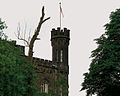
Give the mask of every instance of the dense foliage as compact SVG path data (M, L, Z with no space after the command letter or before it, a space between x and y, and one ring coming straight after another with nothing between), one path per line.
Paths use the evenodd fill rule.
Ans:
M117 11L111 13L110 17L110 21L109 23L105 25L106 32L100 38L96 39L98 46L92 53L91 57L93 58L91 63L90 65L89 72L84 74L85 78L84 77L84 82L82 84L82 89L80 90L87 90L87 96L92 96L92 94L97 94L97 96L120 96L119 94L120 90L120 9L115 10Z
M36 88L35 85L35 80L36 76L32 68L32 66L24 57L20 56L21 54L21 52L19 48L15 46L13 42L9 42L5 40L0 40L0 96L35 96L37 95L33 95L37 92L35 88ZM31 84L28 84L29 79L31 79ZM31 93L29 95L29 91L30 89Z
M5 23L1 21L1 18L0 20L0 96L38 96L38 94L35 83L36 77L36 75L32 68L33 66L25 57L21 56L21 51L20 47L16 46L15 42L11 41L7 41L4 37L3 29L7 28L6 27ZM31 81L29 85L29 83L30 79Z

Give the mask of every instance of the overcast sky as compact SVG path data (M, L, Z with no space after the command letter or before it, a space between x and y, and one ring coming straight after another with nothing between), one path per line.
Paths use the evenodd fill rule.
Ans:
M81 88L81 84L83 81L83 73L87 72L91 61L90 59L91 51L95 49L97 46L93 40L94 39L100 37L105 31L103 26L107 23L109 22L109 16L111 12L118 8L120 8L120 0L61 0L63 12L64 14L64 18L62 18L62 27L66 27L72 31L70 31L71 37L70 44L69 49L70 47L69 54L69 63L70 67L69 82L69 87L70 85L69 92L69 96L85 96L85 91L81 92L79 92L80 88ZM34 52L34 56L37 57L51 60L52 53L51 49L50 34L50 30L51 32L52 28L56 28L59 27L59 4L60 0L0 0L0 18L5 21L8 26L8 30L5 30L6 34L12 39L17 40L17 39L14 34L17 30L17 26L19 21L23 30L26 23L27 25L27 29L28 33L31 29L31 34L33 33L39 21L41 14L41 9L44 4L45 8L45 17L50 17L52 18L44 23L40 32L39 36L41 40L36 42L35 45ZM23 43L18 41L17 43L22 45Z

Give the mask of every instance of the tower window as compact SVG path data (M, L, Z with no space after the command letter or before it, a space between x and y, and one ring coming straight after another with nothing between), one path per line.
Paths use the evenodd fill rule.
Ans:
M60 62L63 62L63 50L61 50L60 53Z

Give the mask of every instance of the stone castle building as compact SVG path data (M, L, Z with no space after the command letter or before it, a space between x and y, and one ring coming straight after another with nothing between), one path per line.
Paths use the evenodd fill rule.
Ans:
M69 32L71 31L66 28L65 27L62 31L59 27L56 29L52 29L51 33L51 37L52 53L52 61L48 60L41 59L39 58L33 57L33 63L38 65L37 66L35 69L36 73L37 72L39 79L37 81L37 86L40 92L44 92L48 93L51 90L53 90L57 92L60 96L68 96L68 94L66 95L64 95L64 92L62 92L66 89L63 88L61 83L65 83L66 87L67 85L67 91L68 89L68 79L69 71L68 56L69 46L70 34ZM56 84L55 86L55 81L59 80L61 75L65 77L66 78L66 82L61 82L60 84Z

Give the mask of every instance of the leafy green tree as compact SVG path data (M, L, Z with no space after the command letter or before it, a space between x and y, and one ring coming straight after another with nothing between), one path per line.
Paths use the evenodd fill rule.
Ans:
M96 39L98 46L95 50L92 51L92 53L91 57L93 58L91 63L90 65L89 72L85 73L84 76L84 82L82 84L82 89L80 90L86 90L87 92L87 96L92 96L93 94L97 94L97 96L120 96L119 91L120 93L120 9L115 10L117 11L111 13L110 17L110 21L109 23L105 25L106 32L100 38Z
M16 47L14 42L10 41L2 40L1 38L0 43L0 96L38 96L37 93L36 85L35 81L36 75L34 71L33 72L32 64L30 64L26 58L22 56L21 57L21 52L20 48ZM29 78L32 80L31 85L28 84ZM28 91L31 91L31 93L30 95Z
M7 37L3 32L3 30L7 28L6 24L0 18L0 96L39 96L38 91L36 85L36 80L37 76L33 69L33 65L26 59L27 58L20 55L22 55L21 50L22 49L18 46L16 46L16 43L12 41L6 41ZM31 84L29 84L29 79L31 79ZM31 91L30 93L28 92Z

